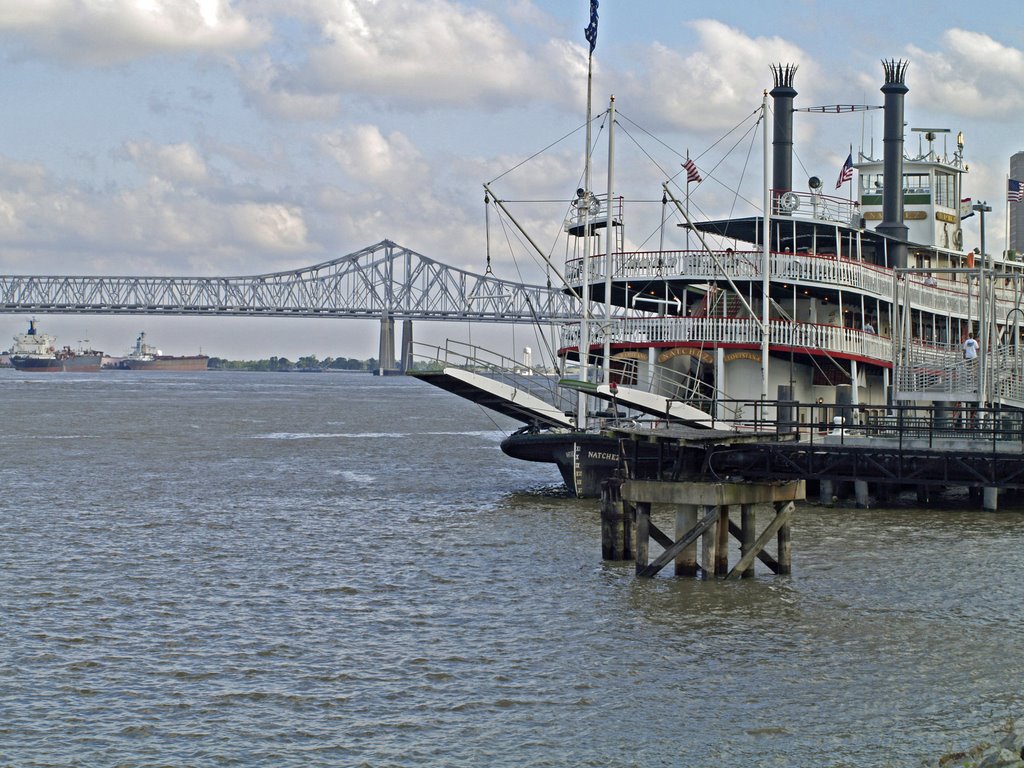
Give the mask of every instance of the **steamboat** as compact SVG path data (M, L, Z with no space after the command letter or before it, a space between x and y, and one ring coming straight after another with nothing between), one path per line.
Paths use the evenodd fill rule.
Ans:
M850 420L881 418L897 402L951 410L982 403L1018 411L1024 406L1021 354L1022 266L1013 253L985 254L983 220L981 250L964 251L963 220L984 207L964 198L964 138L945 129L914 128L920 151L910 156L904 148L906 61L884 60L883 157L862 148L843 165L835 189L849 185L845 198L828 194L817 176L799 190L793 179L793 122L798 112L868 110L870 106L796 108L795 65L772 66L774 86L760 107L764 149L763 205L754 215L696 220L689 215L691 184L701 185L703 171L688 157L682 165L686 184L665 180L662 201L679 217L679 230L700 247L632 251L625 246L626 198L614 194L611 160L606 194L594 194L588 180L570 201L563 229L570 242L564 267L565 291L580 298L581 321L560 327L557 354L563 365L575 363L580 375L560 378L539 392L535 380L513 382L475 348L456 366L448 348L426 380L523 421L526 426L506 438L501 449L514 458L556 463L570 491L580 496L597 496L601 481L618 463L619 445L601 428L626 418L654 429L673 423L712 430L779 431L782 415L797 439L841 411ZM614 156L615 100L609 106L609 159Z

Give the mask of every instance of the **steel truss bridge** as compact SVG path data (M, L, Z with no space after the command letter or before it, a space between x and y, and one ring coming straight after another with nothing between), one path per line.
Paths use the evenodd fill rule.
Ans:
M359 251L312 266L281 272L235 277L172 277L0 275L0 311L7 313L187 315L246 317L319 317L379 319L381 323L380 367L394 368L394 321L404 321L403 364L412 348L412 320L495 322L500 323L555 322L580 319L578 302L554 288L513 282L444 265L386 239Z

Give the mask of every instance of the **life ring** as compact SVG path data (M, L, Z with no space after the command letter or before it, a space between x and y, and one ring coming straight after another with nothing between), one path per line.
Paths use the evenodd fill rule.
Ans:
M963 235L962 230L958 228L954 232L953 238L954 244L957 249L961 249L963 245Z

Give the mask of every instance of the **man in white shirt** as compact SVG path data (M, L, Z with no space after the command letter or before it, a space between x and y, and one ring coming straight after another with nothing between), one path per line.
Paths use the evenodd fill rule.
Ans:
M969 332L968 337L963 344L963 351L964 359L969 360L973 360L977 359L979 347L979 343L975 340L973 332Z

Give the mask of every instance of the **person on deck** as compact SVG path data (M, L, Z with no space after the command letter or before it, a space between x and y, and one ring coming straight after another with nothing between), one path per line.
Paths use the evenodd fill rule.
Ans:
M978 358L979 345L977 341L975 340L973 332L969 332L968 337L963 343L963 355L965 360L974 360Z

